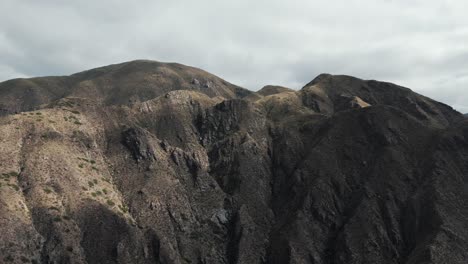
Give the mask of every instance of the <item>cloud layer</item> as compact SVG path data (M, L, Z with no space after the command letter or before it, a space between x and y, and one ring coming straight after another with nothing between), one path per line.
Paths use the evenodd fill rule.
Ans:
M463 112L468 112L468 15L468 2L463 0L332 0L326 1L294 0L287 1L271 0L212 0L184 1L140 0L136 1L108 0L93 1L27 0L2 0L0 4L0 81L16 77L69 74L94 67L136 59L148 59L177 62L202 68L241 86L255 90L267 84L278 84L298 89L321 72L352 75L366 79L376 79L394 82L449 104Z

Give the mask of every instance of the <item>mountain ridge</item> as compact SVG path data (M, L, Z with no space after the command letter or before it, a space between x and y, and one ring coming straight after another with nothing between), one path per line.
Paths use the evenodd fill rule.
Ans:
M182 65L143 61L133 61L83 72L73 77L81 81L74 83L65 77L28 81L0 83L0 193L0 261L7 263L264 263L386 263L390 264L449 263L465 263L468 258L468 166L468 121L451 107L390 83L363 80L353 77L322 74L298 91L271 85L257 92L248 91L200 70Z

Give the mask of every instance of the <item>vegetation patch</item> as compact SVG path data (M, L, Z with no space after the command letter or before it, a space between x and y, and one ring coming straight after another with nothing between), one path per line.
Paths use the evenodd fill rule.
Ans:
M102 180L110 184L111 183L110 180L104 177L102 177Z
M114 206L116 204L111 200L107 200L107 204L110 206Z
M124 213L128 213L128 209L129 210L127 206L125 205L120 205L118 206L120 210Z
M20 190L19 186L18 186L15 184L8 184L8 186L9 186L15 190L15 191L19 191Z
M20 175L16 172L12 171L11 172L5 173L2 174L3 178L5 178L16 177Z

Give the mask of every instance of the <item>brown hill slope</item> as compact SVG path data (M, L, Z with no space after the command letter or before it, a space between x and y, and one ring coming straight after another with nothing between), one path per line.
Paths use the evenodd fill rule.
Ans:
M107 105L127 105L152 99L173 90L191 90L198 91L212 97L220 96L226 98L241 98L251 93L247 90L231 84L211 74L199 69L175 63L164 63L153 61L138 60L89 70L69 76L53 77L45 77L26 79L16 79L0 83L0 113L12 113L37 109L66 97L77 97L89 99Z
M240 99L249 92L209 75L190 75L174 79L168 75L153 78L145 69L154 62L134 62L89 71L68 77L52 78L49 84L33 78L34 88L24 88L21 80L0 84L0 93L20 102L26 100L20 95L34 89L36 99L21 104L19 109L38 108L14 114L5 99L2 104L7 110L0 120L0 262L9 263L385 263L466 263L468 248L468 166L468 124L459 113L447 106L393 84L361 80L346 76L321 75L300 91L278 90L253 100ZM60 81L71 79L90 80L90 84L69 85L59 94ZM215 86L202 88L205 80L217 82ZM195 88L190 84L194 78L201 84ZM193 68L184 68L184 74Z

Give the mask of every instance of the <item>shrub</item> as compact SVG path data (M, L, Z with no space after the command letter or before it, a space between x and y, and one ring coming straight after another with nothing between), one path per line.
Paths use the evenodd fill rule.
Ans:
M110 180L104 177L102 177L102 180L108 183L111 183Z
M102 196L102 192L100 191L96 191L96 194L100 196L101 194Z
M127 213L128 211L128 207L125 205L119 205L119 208L122 212Z
M106 196L108 193L107 189L103 189L102 191Z
M114 206L116 204L111 200L107 200L107 204L110 206Z
M63 220L58 216L56 217L54 217L53 220L55 222L60 222Z
M44 188L44 192L47 192L45 193L49 194L53 191L48 188Z
M96 180L95 178L93 181L94 184L97 184L98 182L97 178Z
M77 125L81 125L83 124L79 121L77 120L73 123Z
M79 166L79 168L83 168L84 166L85 165L81 163L77 166Z
M74 114L80 114L80 112L75 110L70 111Z
M20 189L17 185L13 184L9 184L9 186L13 188L15 191L19 191Z
M91 181L88 181L88 183L89 187L93 187L94 185L95 184Z

